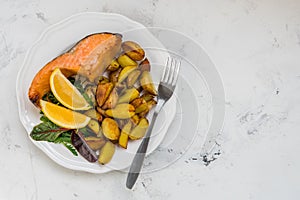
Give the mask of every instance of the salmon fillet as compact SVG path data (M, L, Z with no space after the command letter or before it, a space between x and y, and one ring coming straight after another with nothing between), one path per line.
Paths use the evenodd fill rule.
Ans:
M63 74L68 77L75 74L79 74L88 77L89 81L93 81L100 76L101 76L115 56L119 53L121 46L122 41L122 37L120 34L106 33L97 33L88 36L79 41L76 45L67 52L57 57L45 65L35 76L33 80L29 89L28 94L30 100L35 106L40 107L39 103L41 98L48 92L50 91L50 84L49 80L52 72L57 68L60 68Z

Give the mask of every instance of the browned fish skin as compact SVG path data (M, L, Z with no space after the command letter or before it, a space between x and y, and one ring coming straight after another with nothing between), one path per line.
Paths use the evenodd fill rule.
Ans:
M72 49L65 53L57 57L45 65L36 75L33 80L29 89L28 94L30 100L35 106L40 107L39 102L43 95L47 93L50 89L50 85L49 81L52 71L57 68L60 68L63 74L67 77L76 74L80 74L88 77L90 81L94 81L98 77L102 75L106 68L120 50L122 41L122 35L118 34L110 33L97 33L88 36L79 41Z

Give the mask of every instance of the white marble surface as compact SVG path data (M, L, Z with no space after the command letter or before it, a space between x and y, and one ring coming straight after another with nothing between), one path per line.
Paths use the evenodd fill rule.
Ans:
M0 128L1 132L0 149L0 199L56 199L181 199L187 197L207 199L300 199L300 158L298 154L300 150L300 92L300 0L270 0L178 1L173 0L131 1L103 0L73 1L17 0L0 0L0 59L1 107ZM180 31L190 36L203 45L216 65L223 79L226 95L226 119L223 134L219 141L221 156L206 167L199 157L200 147L196 141L183 157L170 167L141 177L133 191L125 190L126 173L116 172L100 175L72 171L57 165L31 143L19 121L16 102L15 85L16 76L28 49L46 27L71 15L83 11L117 12L148 26L160 26Z

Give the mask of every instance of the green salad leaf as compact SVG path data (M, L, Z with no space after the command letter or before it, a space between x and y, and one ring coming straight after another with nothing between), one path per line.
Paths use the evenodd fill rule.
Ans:
M72 130L60 127L55 124L49 120L46 116L42 115L40 119L42 122L34 127L30 134L30 135L33 140L40 141L46 141L54 143L58 143L62 144L68 149L72 152L73 155L77 156L78 154L71 141L71 135L74 130Z
M62 104L59 102L51 91L49 91L49 92L45 94L42 98L44 101L48 101L61 106Z
M91 98L89 97L84 88L81 81L79 80L77 80L73 77L69 77L68 79L77 89L83 96L87 102L88 102L90 106L94 106L94 104Z
M89 104L90 106L94 106L94 104L90 97L86 94L88 93L82 93L82 94L85 99Z
M49 142L62 144L68 149L76 156L78 155L76 148L73 145L71 139L72 132L76 131L64 128L58 126L52 122L45 116L44 116L42 111L39 113L42 115L40 119L41 123L35 126L31 132L30 135L33 140L40 141L45 141ZM87 95L81 82L82 81L78 81L73 77L68 77L69 80L79 91L90 105L93 106L93 102L91 98ZM50 90L49 92L44 95L42 99L51 102L60 106L63 106L56 98ZM91 134L89 132L86 128L82 130L86 135L87 135Z

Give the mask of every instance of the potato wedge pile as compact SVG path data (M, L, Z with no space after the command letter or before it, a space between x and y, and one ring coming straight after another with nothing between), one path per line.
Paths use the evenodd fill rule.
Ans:
M149 112L156 104L156 98L157 92L152 80L150 73L151 68L149 61L145 56L145 52L137 43L130 41L126 41L122 43L122 51L118 57L111 61L104 74L96 83L90 83L86 80L81 81L85 91L91 99L94 105L93 109L84 112L84 114L92 118L87 127L89 133L94 133L84 137L91 150L99 152L98 163L105 164L111 160L115 151L115 146L117 145L125 149L127 148L129 140L136 140L140 139L144 136L149 125L149 123L146 117Z

